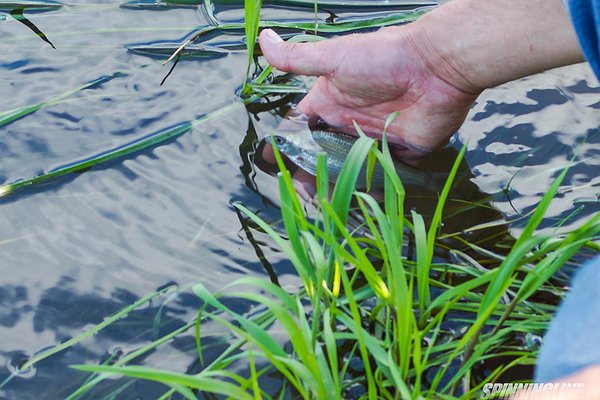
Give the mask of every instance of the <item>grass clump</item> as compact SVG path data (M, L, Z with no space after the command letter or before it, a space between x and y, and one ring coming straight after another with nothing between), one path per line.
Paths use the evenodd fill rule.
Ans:
M79 365L77 369L93 373L93 384L115 374L160 382L170 387L163 399L177 393L190 400L212 393L238 399L272 399L281 398L326 399L366 398L371 399L478 398L483 385L497 380L514 365L532 365L535 361L537 346L525 345L528 336L543 334L555 308L535 298L540 291L558 291L548 281L557 270L600 232L599 214L575 231L561 236L535 233L566 171L558 177L546 194L513 247L506 255L494 254L500 260L495 267L484 267L466 253L456 251L466 262L462 264L439 260L435 253L441 233L444 206L464 150L460 154L440 195L436 211L430 219L404 208L405 190L396 173L385 140L380 151L373 139L362 136L351 150L334 189L330 194L324 155L318 161L316 218L309 218L295 192L290 175L277 151L283 234L241 204L234 205L260 229L267 233L293 264L303 284L294 290L285 290L276 284L257 278L243 278L212 294L201 282L191 289L204 303L195 324L198 355L203 365L200 373L189 375L134 365L121 359L116 365ZM353 190L362 165L370 157L376 158L385 171L385 191L382 205L369 195ZM227 349L214 360L204 360L203 324L208 320L220 322L230 334ZM251 313L240 314L229 306L232 298L253 304ZM349 231L346 224L353 206L364 221L359 228ZM407 252L407 236L413 243L414 251ZM75 393L82 394L91 387L89 383ZM481 364L497 366L485 372Z

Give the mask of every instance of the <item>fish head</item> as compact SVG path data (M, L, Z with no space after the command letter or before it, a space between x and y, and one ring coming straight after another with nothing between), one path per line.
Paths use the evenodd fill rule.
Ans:
M275 134L266 138L266 141L278 148L279 152L283 154L289 158L293 158L301 153L302 149L297 142L292 139L294 138L289 139L284 135L279 134Z
M323 152L323 148L314 140L311 130L302 131L279 131L273 135L274 142L282 152L286 150L290 154L295 154L303 150L307 152L313 152L316 154Z
M305 130L287 131L278 131L274 134L265 138L265 142L270 144L276 146L280 153L297 166L312 174L316 174L316 164L317 156L324 152L321 146L314 140L310 130Z
M319 154L324 153L324 150L315 139L311 129L312 121L311 117L301 113L295 108L292 108L271 135L264 138L264 143L277 147L278 151L290 162L296 166L314 175L316 172L316 160Z

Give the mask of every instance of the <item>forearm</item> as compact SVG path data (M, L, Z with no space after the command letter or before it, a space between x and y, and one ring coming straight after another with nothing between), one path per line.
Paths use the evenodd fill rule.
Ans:
M549 69L584 61L569 15L560 0L454 0L428 14L412 25L411 30L420 51L442 78L447 80L467 92L476 93L484 89Z

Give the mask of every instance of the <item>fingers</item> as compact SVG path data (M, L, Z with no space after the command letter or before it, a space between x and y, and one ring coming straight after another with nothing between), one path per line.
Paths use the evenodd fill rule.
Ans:
M294 186L297 192L301 197L305 201L309 201L316 196L316 191L315 187L316 183L316 178L300 168L294 173L293 180Z
M315 96L316 88L316 84L305 96L297 105L296 110L300 113L309 116L317 115L317 113L313 111L312 102L313 104L313 97ZM321 79L323 78L318 78Z
M262 51L269 63L281 71L301 74L306 75L318 76L331 74L335 70L337 57L335 51L339 53L340 49L333 49L327 41L311 43L290 43L283 41L277 33L270 29L264 29L259 36L259 41Z
M262 156L263 160L270 164L276 165L277 163L272 145L272 144L267 142L264 146L261 156Z

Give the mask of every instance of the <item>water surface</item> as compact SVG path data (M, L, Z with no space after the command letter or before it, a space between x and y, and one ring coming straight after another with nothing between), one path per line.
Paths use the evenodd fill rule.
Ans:
M74 336L143 296L172 283L184 288L199 280L214 291L244 275L278 280L283 285L297 285L291 267L265 235L249 229L229 203L238 200L270 221L278 220L276 180L252 165L252 154L259 140L277 126L281 117L273 112L249 113L235 95L245 75L246 55L240 50L224 56L181 60L163 86L159 85L169 70L160 57L148 57L127 50L127 45L182 41L196 26L208 24L204 14L193 8L169 8L162 11L120 8L114 0L72 3L50 12L24 14L56 46L55 50L27 26L8 15L0 14L0 112L45 101L103 76L117 76L0 128L0 182L6 183L36 175L45 170L109 149L131 140L238 103L227 114L197 126L189 132L152 149L3 198L0 207L0 381L31 355ZM496 198L493 204L508 218L515 218L531 209L573 155L576 161L546 222L548 228L577 209L577 217L566 222L565 229L577 226L598 208L598 142L600 87L588 67L573 66L514 82L483 93L453 145L468 141L467 159L475 182L484 192L494 193L509 185L510 198ZM187 290L177 296L160 298L92 338L39 364L0 389L2 399L62 399L87 377L66 367L72 363L97 363L133 349L193 319L200 302ZM137 362L188 373L199 370L192 331ZM166 391L161 385L131 381L116 378L98 388L104 393L123 387L118 399L152 399ZM313 10L287 9L273 5L264 12L268 18L311 20ZM224 7L215 11L222 21L241 21L243 13L238 7ZM349 10L339 18L353 18L357 10ZM323 20L332 16L326 9L319 14ZM221 332L209 325L206 332Z

